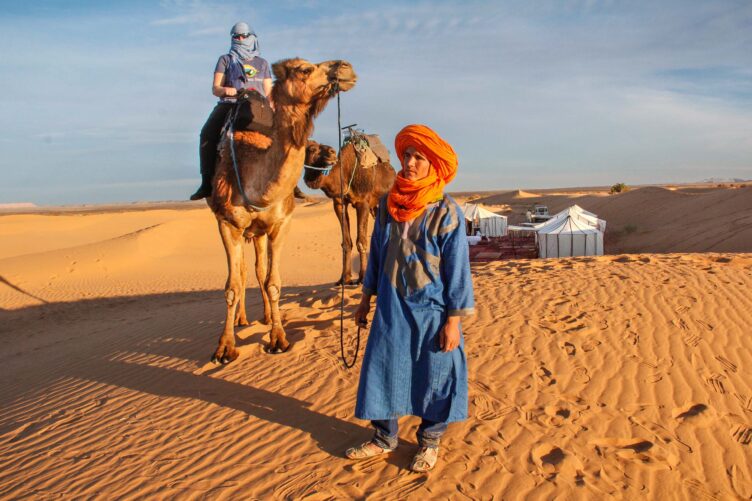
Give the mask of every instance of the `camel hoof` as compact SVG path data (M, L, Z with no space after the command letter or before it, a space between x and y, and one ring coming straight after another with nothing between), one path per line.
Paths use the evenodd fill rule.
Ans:
M281 354L286 352L290 349L292 345L288 342L285 346L281 346L278 344L274 346L267 346L265 349L266 353L270 354L275 355Z
M362 283L360 279L355 279L357 280L352 280L348 281L347 286L357 286L361 284Z
M236 320L234 324L236 326L248 326L249 324L250 323L246 320L248 319L238 319L240 320Z
M215 352L210 361L214 364L219 364L226 365L234 361L238 358L239 354L238 350L234 349L225 349L224 353L220 352Z

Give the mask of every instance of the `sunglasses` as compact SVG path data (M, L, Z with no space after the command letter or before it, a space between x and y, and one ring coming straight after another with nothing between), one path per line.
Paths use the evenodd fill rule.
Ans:
M250 35L250 33L239 33L237 34L233 34L232 37L233 39L248 38Z

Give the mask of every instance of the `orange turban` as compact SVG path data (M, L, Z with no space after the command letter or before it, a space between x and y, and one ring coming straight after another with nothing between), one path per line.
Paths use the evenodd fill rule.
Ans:
M428 176L422 179L411 181L398 174L387 198L387 207L394 220L401 222L411 220L423 213L427 205L442 198L444 186L455 177L458 165L457 157L452 147L427 126L423 125L408 125L399 132L395 139L395 149L401 163L406 149L412 146L427 158L432 167Z

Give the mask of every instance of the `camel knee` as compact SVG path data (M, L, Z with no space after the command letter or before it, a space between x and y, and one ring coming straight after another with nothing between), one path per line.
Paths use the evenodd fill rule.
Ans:
M225 291L225 295L226 301L228 306L231 307L235 304L236 301L239 297L239 292L232 288L227 288Z
M357 249L360 254L364 254L367 253L367 245L366 243L358 242L357 245Z
M267 288L267 294L270 300L273 301L278 301L280 297L280 292L279 288L275 285L269 285Z

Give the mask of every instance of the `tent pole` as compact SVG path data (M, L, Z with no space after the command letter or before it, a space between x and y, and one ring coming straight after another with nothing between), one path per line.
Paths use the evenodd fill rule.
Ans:
M570 257L574 257L574 234L572 231L570 239ZM570 225L570 231L571 229L571 223Z

